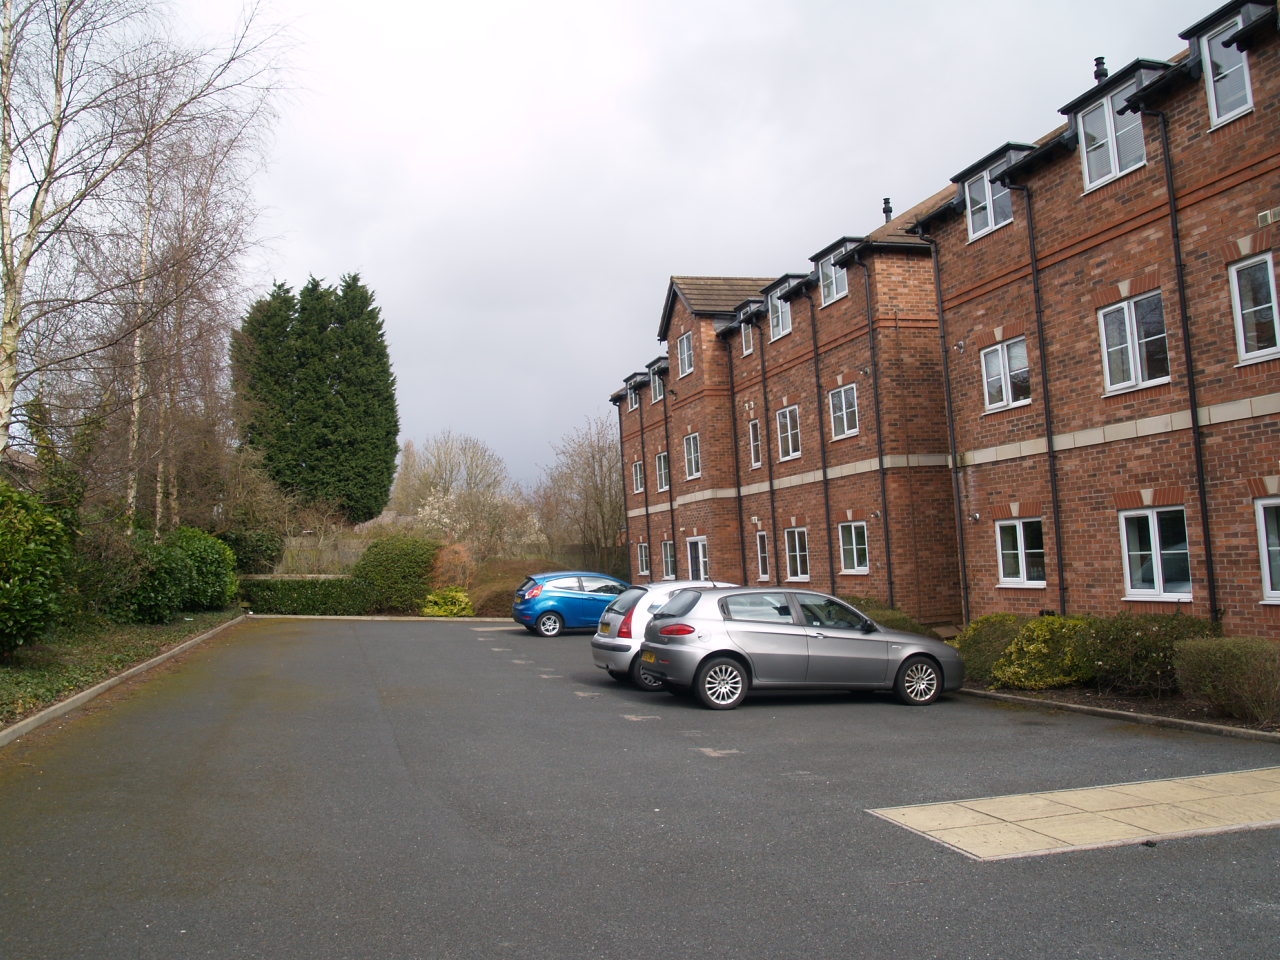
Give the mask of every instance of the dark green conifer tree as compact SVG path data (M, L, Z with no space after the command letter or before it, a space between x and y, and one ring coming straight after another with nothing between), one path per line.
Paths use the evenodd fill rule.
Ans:
M232 344L232 370L240 406L240 431L243 442L262 451L265 469L279 487L307 502L324 500L338 505L351 523L375 518L387 503L394 475L399 424L393 375L378 306L357 275L347 275L336 289L312 277L296 296L281 283L250 309Z

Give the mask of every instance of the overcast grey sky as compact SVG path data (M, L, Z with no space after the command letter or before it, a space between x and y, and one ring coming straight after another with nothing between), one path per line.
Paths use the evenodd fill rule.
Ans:
M1136 58L1168 59L1186 46L1176 35L1220 5L1214 0L913 0L616 0L461 0L263 0L264 19L284 26L291 41L289 84L259 195L268 245L251 278L265 293L274 279L298 288L311 274L335 284L343 273L359 272L381 306L397 384L403 443L448 429L480 438L504 458L514 479L530 482L553 457L552 445L591 414L615 415L607 396L660 351L656 331L668 280L672 274L770 276L809 270L809 256L840 236L864 234L881 222L882 197L902 212L948 184L950 176L1006 141L1033 141L1059 124L1058 108L1092 86L1093 58L1104 55L1113 71ZM180 17L209 36L228 33L241 13L241 0L176 0Z

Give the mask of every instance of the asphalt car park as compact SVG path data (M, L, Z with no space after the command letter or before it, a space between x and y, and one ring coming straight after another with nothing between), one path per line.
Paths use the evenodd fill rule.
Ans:
M671 956L778 958L821 956L1247 958L1270 956L1280 938L1280 830L1250 829L1004 859L979 859L887 818L884 810L1003 797L1270 769L1280 764L1280 746L944 694L926 710L907 707L881 692L764 692L726 713L616 683L592 664L588 635L542 638L512 623L253 619L198 646L178 664L0 750L0 955L17 957L528 958Z

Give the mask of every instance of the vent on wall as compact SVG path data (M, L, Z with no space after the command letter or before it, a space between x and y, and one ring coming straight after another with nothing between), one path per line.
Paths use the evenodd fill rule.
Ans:
M1276 223L1280 223L1280 206L1269 210L1264 210L1257 215L1257 222L1259 227L1264 227Z

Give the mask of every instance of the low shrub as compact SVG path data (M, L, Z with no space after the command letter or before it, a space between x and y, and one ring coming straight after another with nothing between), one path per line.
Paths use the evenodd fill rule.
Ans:
M993 678L999 685L1023 689L1044 689L1077 685L1092 680L1091 664L1081 655L1092 624L1085 618L1046 616L1030 620L1022 626L1005 651L994 663L992 669Z
M874 599L859 597L848 597L843 599L884 627L908 632L937 639L938 635L930 628L922 624L904 612L884 606Z
M477 571L477 565L473 559L470 551L465 544L454 543L440 547L435 557L431 577L431 586L437 588L456 586L467 591L472 587Z
M7 659L18 646L38 638L62 611L64 575L71 552L69 539L62 523L34 498L0 482L0 660Z
M136 584L116 598L108 612L109 617L119 623L163 624L170 621L183 607L189 584L196 579L195 564L178 543L145 543L139 540L136 558L139 574Z
M372 593L367 585L354 582L349 576L328 578L284 579L245 579L240 582L240 599L251 613L266 614L320 616L360 616L368 614L373 605Z
M1177 614L1120 615L1106 618L1090 618L1091 632L1083 641L1081 656L1091 664L1092 684L1105 693L1161 698L1173 695L1179 688L1174 664L1177 643L1189 638L1213 636L1218 628L1208 620Z
M218 539L230 547L234 554L236 562L236 572L244 574L268 574L273 572L283 557L285 545L284 537L275 531L260 529L236 529L218 534Z
M1203 701L1225 716L1256 722L1280 720L1280 642L1265 639L1237 637L1200 637L1181 640L1175 647L1174 662L1179 684L1185 696Z
M442 587L432 592L429 596L422 610L422 615L428 617L470 617L474 615L474 610L471 602L465 590L459 586Z
M352 581L368 590L372 599L371 613L395 615L419 615L430 591L428 584L438 546L435 542L408 535L398 534L372 541L352 570Z
M227 544L202 530L184 527L170 533L164 539L165 546L180 551L191 563L192 577L184 583L178 609L184 611L222 610L234 601L237 593L237 579L235 573L236 558L232 549Z
M972 621L954 638L948 642L958 650L964 663L966 678L978 683L989 683L993 680L992 668L1005 652L1015 637L1030 618L1008 613L999 613L980 617Z

